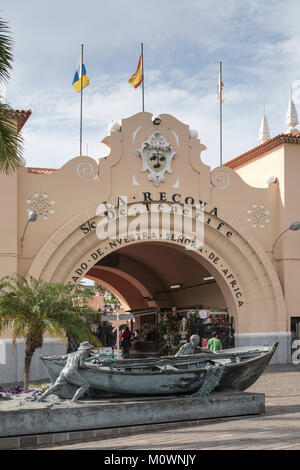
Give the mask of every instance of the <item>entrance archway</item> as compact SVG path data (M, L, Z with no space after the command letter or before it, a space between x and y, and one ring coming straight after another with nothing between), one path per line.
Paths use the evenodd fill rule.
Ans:
M200 309L224 313L229 308L218 284L209 271L196 259L187 255L187 250L167 242L153 242L149 241L123 247L111 254L106 256L87 272L86 277L95 280L107 287L118 297L123 298L126 304L130 306L127 310L138 312L135 316L136 325L139 330L144 323L157 326L157 317L152 313L146 314L149 309L153 311L153 307L159 307L160 312L172 312L174 307L182 314ZM223 325L235 313L230 310L223 318ZM174 289L170 286L180 286Z
M184 253L184 257L190 257L205 268L216 280L229 308L236 320L236 330L240 333L252 331L258 333L269 331L286 331L285 307L281 287L273 267L267 255L255 239L231 223L212 214L205 213L205 236L202 250L186 250L186 239L179 239L173 232L166 235L150 236L145 237L140 234L133 234L112 240L99 240L96 234L97 212L97 205L94 205L68 221L56 232L52 236L37 254L29 270L29 274L49 281L77 283L92 268L109 254L117 253L120 248L144 244L149 246L169 246ZM273 319L266 324L263 316L268 311ZM89 227L85 231L81 227Z
M101 284L116 296L122 303L126 310L138 308L142 309L148 307L148 303L145 301L145 297L150 296L150 293L135 279L130 276L126 276L126 274L119 270L113 268L96 266L89 270L85 277Z
M225 308L225 300L216 280L204 282L208 276L212 276L213 269L207 270L197 257L187 256L189 252L183 248L164 241L160 242L147 241L120 248L112 255L107 255L89 270L85 276L106 282L120 293L134 309L158 305L160 307L176 305L180 307L188 304L203 304L210 305L214 300L214 306L220 309ZM139 305L140 299L136 297L136 290L147 301L147 305ZM172 290L171 285L180 285L179 289ZM208 295L207 290L212 290L212 295ZM202 294L202 299L199 298L199 290ZM230 300L230 295L226 297Z

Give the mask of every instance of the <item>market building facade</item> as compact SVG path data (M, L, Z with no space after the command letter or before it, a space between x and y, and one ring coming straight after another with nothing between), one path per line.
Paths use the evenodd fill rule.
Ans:
M300 318L298 287L300 276L300 252L299 233L287 232L274 244L279 235L300 218L298 204L299 194L300 136L295 128L268 141L212 171L201 161L201 154L206 148L199 140L196 132L172 116L163 114L155 121L152 114L143 112L111 125L109 135L102 140L110 149L109 154L98 161L86 156L75 157L58 169L21 167L12 176L0 176L1 213L2 226L0 235L1 277L14 272L53 282L78 283L85 277L101 283L117 296L128 311L136 313L136 323L140 328L147 315L147 323L162 323L165 314L196 312L196 316L206 318L211 313L227 315L231 322L235 346L269 344L280 341L274 362L284 363L291 360L291 333ZM39 215L34 223L28 222L30 210ZM16 113L17 123L21 117Z

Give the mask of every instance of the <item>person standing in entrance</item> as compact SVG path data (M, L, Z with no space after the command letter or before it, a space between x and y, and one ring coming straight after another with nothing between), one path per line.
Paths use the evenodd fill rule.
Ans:
M214 332L213 335L213 337L208 340L207 347L209 350L215 352L219 350L222 350L222 344L218 337L218 333L216 332Z
M130 343L131 333L129 329L129 327L126 327L122 335L122 340L123 356L124 358L128 358L129 357L129 353Z

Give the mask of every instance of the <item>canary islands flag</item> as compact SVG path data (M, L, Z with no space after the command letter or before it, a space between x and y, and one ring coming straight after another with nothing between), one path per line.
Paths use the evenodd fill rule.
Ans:
M89 85L89 79L86 73L86 69L84 64L82 64L82 59L80 58L74 77L72 84L77 92L79 93L81 90L81 70L82 72L82 89Z
M142 83L143 79L143 66L142 55L141 53L139 60L136 72L129 78L128 82L133 86L136 88Z

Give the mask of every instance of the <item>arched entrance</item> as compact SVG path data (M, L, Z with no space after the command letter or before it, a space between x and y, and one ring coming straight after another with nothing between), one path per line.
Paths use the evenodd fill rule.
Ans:
M162 319L173 318L167 327L171 332L171 323L176 325L175 330L179 330L183 318L187 319L189 332L198 333L205 346L212 333L217 327L224 347L231 347L233 343L233 312L229 309L218 283L212 275L213 269L209 272L197 258L188 255L188 251L181 247L165 241L148 241L122 247L115 252L104 257L91 268L85 276L98 282L107 287L120 299L128 305L127 309L134 313L134 325L146 342L142 345L138 342L139 348L152 347L158 348L162 340L163 332L157 327ZM157 344L147 345L147 339ZM147 330L152 330L149 335ZM159 333L161 337L159 342Z
M199 297L199 290L203 291L202 299L205 304L211 303L206 291L209 285L209 291L213 287L211 296L214 300L216 308L224 308L226 302L215 279L205 281L208 277L212 277L213 267L208 271L203 265L202 260L190 256L190 252L179 246L165 241L154 242L150 240L120 248L112 254L106 256L92 267L85 276L106 282L120 293L128 302L132 308L142 308L146 305L138 305L139 299L130 299L131 291L138 291L142 296L149 303L159 304L161 307L173 305L181 306L186 304L188 298L191 305L201 303ZM174 289L169 286L181 285Z
M111 282L115 283L122 278L125 287L125 281L133 286L136 294L144 303L147 290L153 297L153 290L166 290L156 283L151 286L125 270L117 272L118 267L102 265L101 261L109 255L118 255L124 247L123 255L136 258L138 251L141 257L145 251L155 264L155 273L158 279L165 268L160 256L155 254L167 247L168 259L172 258L172 252L182 260L181 265L193 266L194 271L205 270L213 276L228 308L235 318L236 331L240 335L251 332L259 334L269 331L286 331L285 307L281 289L277 276L267 255L254 238L225 220L212 213L204 213L204 244L201 250L187 250L189 236L179 237L173 233L162 233L158 231L145 234L137 232L123 235L114 239L99 240L96 233L98 217L96 205L82 212L68 221L49 239L36 256L29 271L31 275L51 281L78 283L90 270L99 269L111 275ZM168 281L180 282L180 278L170 277ZM134 285L130 276L139 282ZM267 323L265 317L265 313L269 313ZM135 201L129 199L129 204ZM149 247L146 252L143 247ZM171 275L175 275L174 268Z

